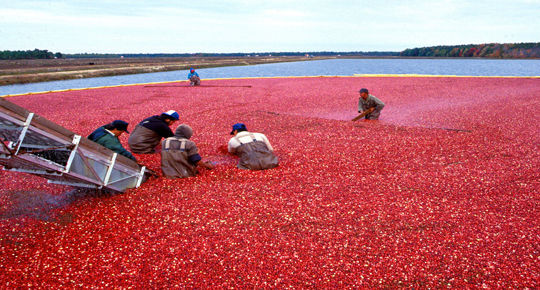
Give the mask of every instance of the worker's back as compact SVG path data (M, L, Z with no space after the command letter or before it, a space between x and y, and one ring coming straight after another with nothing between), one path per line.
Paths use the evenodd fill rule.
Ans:
M240 157L237 167L241 169L260 170L268 169L277 167L279 162L277 156L274 155L271 146L267 145L266 137L261 133L239 132L236 136L232 138L230 143L234 143L237 144L232 151Z

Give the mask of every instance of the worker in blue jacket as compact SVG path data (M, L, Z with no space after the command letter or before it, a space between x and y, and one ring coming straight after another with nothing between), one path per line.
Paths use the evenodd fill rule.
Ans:
M97 143L115 152L133 160L136 161L135 157L121 145L118 137L125 132L129 134L129 132L127 129L128 123L122 120L115 120L113 122L100 127L93 132L88 136L88 139Z
M194 70L196 69L191 68L187 78L190 80L190 85L193 86L199 86L201 82L198 73Z

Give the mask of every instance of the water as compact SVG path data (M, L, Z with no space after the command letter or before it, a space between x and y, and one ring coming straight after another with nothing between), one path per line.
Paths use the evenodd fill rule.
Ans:
M197 70L202 79L256 77L299 76L350 76L356 74L417 74L440 75L477 76L540 76L540 60L504 60L482 59L333 59L327 60L265 64L246 66L225 67L202 69ZM186 80L188 70L175 71L128 75L56 81L37 83L0 86L0 96L7 95L71 89L132 84Z

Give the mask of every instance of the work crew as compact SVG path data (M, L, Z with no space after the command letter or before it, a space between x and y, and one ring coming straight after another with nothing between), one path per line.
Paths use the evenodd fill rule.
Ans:
M376 120L379 118L381 111L385 105L381 100L374 96L369 93L368 89L363 88L359 91L360 95L358 107L358 113L362 114L366 112L365 119L370 120Z
M194 70L196 69L191 68L190 71L190 72L187 77L190 81L190 85L193 86L199 86L201 82L198 73Z
M244 123L238 123L233 125L232 130L230 134L235 136L228 141L228 150L230 153L240 156L237 167L241 169L260 170L273 168L278 166L278 158L274 155L272 147L267 138L264 134L249 132Z
M100 127L93 132L88 136L88 139L97 143L115 152L133 160L136 161L135 157L121 145L118 137L125 132L129 134L128 127L128 123L122 120L115 120L113 122Z
M161 168L164 176L168 178L182 178L194 176L198 174L197 166L201 166L207 169L211 169L215 167L209 162L203 160L199 154L197 146L193 141L189 140L193 136L193 131L191 127L185 124L181 124L176 128L174 136L167 138L162 141L161 161Z
M130 148L133 153L142 154L149 154L155 152L155 147L160 143L161 139L171 137L174 135L169 126L170 126L179 119L179 115L175 110L170 110L159 115L152 116L145 119L138 124L130 135L128 142Z

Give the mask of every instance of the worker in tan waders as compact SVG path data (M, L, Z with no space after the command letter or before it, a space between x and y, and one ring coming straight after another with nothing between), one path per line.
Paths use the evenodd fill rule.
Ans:
M155 152L155 147L160 144L161 139L171 137L174 135L169 126L170 126L179 119L179 115L176 111L170 110L159 115L155 115L145 119L138 124L130 135L128 142L130 148L133 153L142 154L149 154Z
M168 178L182 178L194 176L198 174L197 166L201 166L207 169L212 169L215 167L209 162L203 161L199 154L197 146L193 141L189 140L193 136L193 131L191 127L182 123L176 128L174 136L167 138L162 141L161 161L161 168L164 176Z
M228 150L230 153L240 156L237 167L241 169L260 170L273 168L278 166L278 158L274 155L272 147L267 138L264 134L248 132L246 126L242 123L233 124L232 130L230 134L235 136L228 141Z
M376 97L370 94L367 88L363 88L359 91L360 95L358 107L358 113L365 116L365 119L370 120L377 120L379 117L382 109L384 108L385 104L380 100Z

